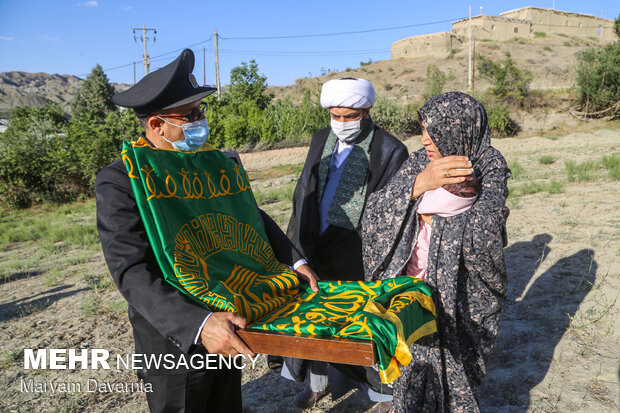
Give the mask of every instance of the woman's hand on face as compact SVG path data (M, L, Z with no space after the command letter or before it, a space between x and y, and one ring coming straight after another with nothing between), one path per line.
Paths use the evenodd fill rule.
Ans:
M435 189L447 184L454 184L463 182L467 177L473 173L472 165L466 156L452 156L447 156L431 161L421 173L417 175L413 192L413 198L417 198L427 191Z

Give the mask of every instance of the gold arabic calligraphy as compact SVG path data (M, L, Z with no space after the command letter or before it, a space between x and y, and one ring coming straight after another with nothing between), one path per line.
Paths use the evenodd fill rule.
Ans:
M184 168L177 172L171 172L167 169L157 171L147 163L140 169L144 174L144 178L148 195L147 200L164 198L195 199L209 199L234 195L251 189L247 173L237 165L228 170L223 168L218 171L219 177L205 170L199 172L189 171ZM130 177L140 179L132 175L133 165L128 157L126 158L130 163ZM232 183L229 175L234 176Z

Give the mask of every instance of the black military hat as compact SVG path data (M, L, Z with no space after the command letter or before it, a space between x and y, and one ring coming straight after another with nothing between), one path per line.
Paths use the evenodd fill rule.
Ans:
M185 49L174 61L163 67L148 74L132 87L125 91L114 95L111 100L117 105L134 109L137 117L143 117L159 110L168 109L184 105L201 99L215 92L217 88L199 86L192 72L195 60L193 50Z

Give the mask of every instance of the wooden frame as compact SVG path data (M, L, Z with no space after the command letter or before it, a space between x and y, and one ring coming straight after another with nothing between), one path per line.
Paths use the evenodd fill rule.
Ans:
M292 335L282 332L264 331L243 329L236 332L253 352L290 357L363 366L371 366L375 364L374 346L372 342L352 339L338 339L314 336Z

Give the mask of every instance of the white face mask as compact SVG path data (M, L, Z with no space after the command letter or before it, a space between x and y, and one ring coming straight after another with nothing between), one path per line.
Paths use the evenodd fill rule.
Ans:
M358 137L361 132L361 128L362 120L364 116L362 115L359 120L347 122L341 122L331 119L331 128L336 135L340 141L347 143L352 143Z

